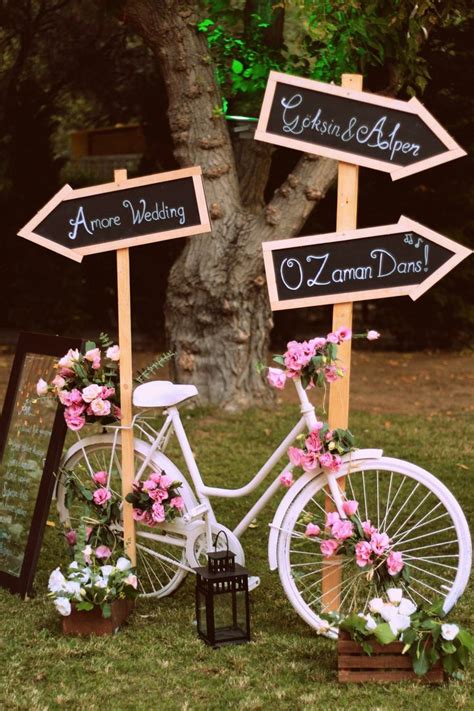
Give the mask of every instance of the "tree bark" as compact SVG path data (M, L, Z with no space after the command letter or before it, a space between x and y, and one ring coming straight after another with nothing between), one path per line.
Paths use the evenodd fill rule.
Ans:
M193 382L198 387L202 400L231 409L246 406L259 398L268 397L268 390L256 370L256 362L266 360L272 322L265 282L261 241L296 236L314 207L323 197L336 176L336 165L332 161L304 156L268 204L263 206L263 189L258 179L253 187L257 196L252 200L244 189L242 198L232 145L225 120L219 111L221 98L204 36L196 30L198 3L187 0L178 3L171 0L131 0L126 4L125 17L149 45L160 64L167 89L170 121L175 157L181 166L202 165L205 189L212 220L212 234L192 237L170 272L166 310L167 329L171 349L178 354L175 377L182 382ZM268 161L268 151L260 151L262 164ZM266 181L268 165L262 171ZM253 170L260 170L256 159Z

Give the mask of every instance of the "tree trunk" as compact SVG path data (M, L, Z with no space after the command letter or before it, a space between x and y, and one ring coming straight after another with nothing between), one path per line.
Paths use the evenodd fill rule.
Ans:
M261 241L289 237L298 233L316 203L322 199L337 173L333 161L304 157L267 206L263 206L263 190L268 176L268 151L255 148L253 181L254 201L247 195L242 199L232 146L226 123L219 110L221 99L205 38L197 29L197 2L164 0L159 3L149 0L130 0L125 7L126 18L149 45L160 64L168 92L169 116L175 156L181 166L202 165L206 194L212 220L212 234L192 237L170 272L166 310L167 331L171 349L178 354L175 377L181 382L192 382L198 387L202 400L231 409L245 406L260 398L268 396L268 390L256 370L257 362L266 360L272 322L265 282Z

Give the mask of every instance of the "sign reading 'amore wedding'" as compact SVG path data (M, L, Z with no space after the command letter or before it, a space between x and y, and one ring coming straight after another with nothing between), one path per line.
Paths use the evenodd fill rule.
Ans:
M465 153L418 100L402 101L275 72L270 72L255 139L388 172L396 179L465 155Z
M471 253L469 249L405 217L401 217L397 224L359 230L263 243L264 256L271 307L275 310L406 295L415 300Z
M181 170L113 183L75 190L66 184L18 234L79 262L86 255L210 231L208 213L203 188L200 168L190 168Z

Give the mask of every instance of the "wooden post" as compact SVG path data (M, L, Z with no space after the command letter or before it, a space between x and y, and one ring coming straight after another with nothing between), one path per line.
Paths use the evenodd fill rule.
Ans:
M131 308L130 285L129 248L123 248L116 251L118 314L120 357L120 396L122 417L121 422L122 427L121 434L122 462L122 493L123 497L132 491L132 484L135 476L134 465L134 437L132 427L132 387L133 381L132 364ZM123 530L125 551L134 566L136 564L136 549L135 528L132 505L123 501ZM127 179L127 170L114 170L115 183L119 184Z
M337 232L357 229L358 174L359 170L357 165L339 162L336 227ZM351 340L342 343L338 348L338 358L346 369L345 376L330 385L328 412L328 421L331 428L347 428L349 419L349 401L351 358ZM323 607L327 610L338 610L340 605L340 590L342 569L330 559L328 563L328 570L323 573L322 588L322 597ZM333 305L333 314L332 331L336 330L343 325L352 329L352 319L353 303L341 303ZM355 74L343 74L341 84L343 88L362 91L363 76ZM325 506L326 511L334 511L334 506L330 497L326 495ZM340 488L344 489L344 481L339 481Z

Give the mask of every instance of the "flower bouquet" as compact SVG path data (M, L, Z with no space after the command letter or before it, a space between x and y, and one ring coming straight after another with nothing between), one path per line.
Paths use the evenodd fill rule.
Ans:
M120 405L119 370L120 351L118 346L113 344L105 333L100 335L100 348L92 341L85 342L84 353L72 349L55 364L57 373L50 384L41 378L37 385L37 393L40 397L51 393L64 407L64 417L68 428L75 431L82 429L86 422L106 425L121 419Z
M161 474L157 472L152 472L146 480L134 482L133 487L133 492L128 494L125 498L133 507L133 517L136 521L152 527L174 519L178 512L182 511L184 507L184 502L178 491L181 482L172 480L163 470Z

